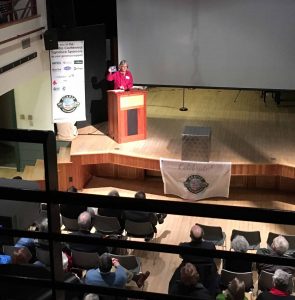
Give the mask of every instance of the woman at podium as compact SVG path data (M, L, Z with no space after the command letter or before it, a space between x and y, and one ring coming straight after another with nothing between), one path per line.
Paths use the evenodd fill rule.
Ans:
M106 79L109 81L114 81L114 89L117 90L115 89L126 90L124 91L130 90L133 86L133 79L132 74L128 69L128 63L126 60L122 60L119 65L119 69L118 71L113 67L108 68L108 73Z

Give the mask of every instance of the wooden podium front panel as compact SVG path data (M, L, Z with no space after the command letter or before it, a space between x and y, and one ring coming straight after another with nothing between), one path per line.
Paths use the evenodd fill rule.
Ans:
M109 119L108 123L109 129L109 134L117 143L121 143L145 139L146 137L146 92L144 91L133 90L128 92L122 92L108 91L108 111Z

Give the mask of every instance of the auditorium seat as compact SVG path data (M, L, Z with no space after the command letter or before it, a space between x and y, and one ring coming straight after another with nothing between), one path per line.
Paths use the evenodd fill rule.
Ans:
M245 283L245 291L248 292L252 291L254 287L253 284L253 276L252 272L245 272L241 273L228 271L229 270L222 269L221 272L221 276L220 278L221 286L224 290L225 289L228 287L229 282L236 278Z
M219 226L213 226L198 224L203 230L204 234L203 238L204 240L212 242L215 246L220 246L225 248L225 242L226 236L225 232L223 232L221 227Z

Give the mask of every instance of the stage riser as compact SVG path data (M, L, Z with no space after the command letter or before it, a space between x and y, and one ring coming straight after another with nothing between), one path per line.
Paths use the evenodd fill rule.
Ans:
M161 172L158 170L148 170L146 169L107 163L95 164L82 164L82 161L77 157L73 157L73 163L63 164L59 164L58 170L59 182L59 190L64 191L70 186L73 185L80 189L84 188L85 186L93 176L126 179L143 180L145 176L152 177L161 177ZM282 171L284 167L276 165L271 166L269 164L265 169L258 166L255 168L252 166L248 166L249 170L258 172L259 175L238 175L232 174L230 186L235 187L247 188L251 189L258 188L279 190L286 191L295 191L295 179L276 175L276 172ZM264 175L266 171L272 169L273 172L269 172L269 176ZM233 164L233 170L235 167ZM242 170L238 168L240 172Z

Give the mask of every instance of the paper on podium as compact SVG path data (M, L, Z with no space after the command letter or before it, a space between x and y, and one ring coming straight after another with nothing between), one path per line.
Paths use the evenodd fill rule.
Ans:
M116 90L111 90L116 93L124 92L124 90L120 89L114 89Z

